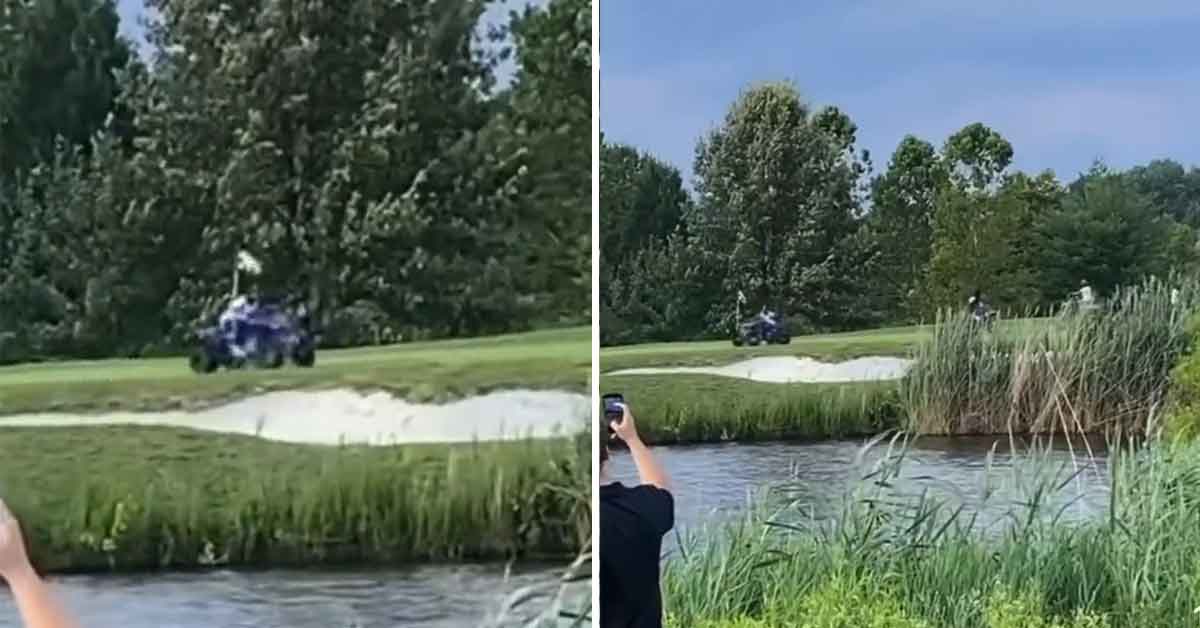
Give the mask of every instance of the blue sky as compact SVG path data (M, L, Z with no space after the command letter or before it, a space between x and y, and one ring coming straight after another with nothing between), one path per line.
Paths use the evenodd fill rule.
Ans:
M1014 144L1016 168L1037 171L1049 168L1068 180L1099 158L1118 169L1168 156L1187 165L1200 163L1200 1L1142 0L1138 2L1102 0L904 0L748 0L703 3L692 0L603 0L600 13L601 127L608 139L630 143L672 163L690 178L696 140L719 122L742 88L763 80L791 79L811 103L839 105L857 123L859 146L870 150L876 171L882 171L901 138L910 132L939 146L950 133L975 120L996 128Z

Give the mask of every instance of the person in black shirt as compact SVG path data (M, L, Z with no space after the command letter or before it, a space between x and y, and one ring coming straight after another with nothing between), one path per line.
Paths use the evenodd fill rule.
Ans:
M634 419L627 405L623 405L623 418L610 424L614 435L627 445L638 471L641 483L636 486L627 486L610 480L607 473L609 453L607 438L600 443L600 628L661 628L663 615L660 585L660 558L662 538L674 526L674 501L668 487L667 476L638 435Z

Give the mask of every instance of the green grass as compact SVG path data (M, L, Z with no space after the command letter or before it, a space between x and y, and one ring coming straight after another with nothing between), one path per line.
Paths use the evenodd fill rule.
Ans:
M602 392L621 392L634 409L642 436L651 444L822 438L865 435L896 424L895 383L801 384L773 384L719 376L686 374L654 375L614 375L610 372L631 368L683 366L687 367L724 365L757 357L787 355L804 356L827 361L837 361L867 356L903 356L932 332L929 326L916 326L798 337L787 345L736 348L728 341L644 344L604 348L600 352Z
M725 365L757 357L794 355L834 362L869 356L905 357L921 343L932 337L933 325L921 325L850 332L793 337L791 344L736 348L727 340L715 341L642 344L602 348L600 355L602 373L631 368L675 366L716 366ZM1014 319L998 322L996 332L1003 335L1022 336L1046 324L1046 319Z
M661 444L831 438L870 435L899 424L900 413L895 382L839 384L771 384L717 376L695 375L648 376L610 376L602 378L603 392L621 392L634 408L640 433L647 443Z
M52 572L201 567L211 565L266 567L329 564L396 564L405 562L574 557L590 539L590 439L586 437L444 446L352 447L303 446L275 443L254 438L169 428L95 427L91 428L6 428L0 432L0 493L23 524L35 565Z
M590 367L590 332L586 327L494 337L324 351L318 351L317 365L309 370L289 365L277 370L222 371L211 375L194 374L183 357L167 358L39 363L0 368L0 414L42 411L161 410L205 404L270 390L345 387L386 390L414 402L448 400L505 388L564 389L586 392Z
M1097 312L1059 317L1054 323L1020 336L982 333L964 316L948 316L937 324L935 334L914 352L914 365L900 384L906 431L924 434L989 434L1066 432L1146 434L1164 403L1172 368L1189 345L1189 318L1195 304L1200 304L1200 287L1190 281L1182 287L1179 303L1171 303L1171 286L1154 280L1120 291Z
M1067 471L1045 474L1024 489L1028 494L1009 505L1011 527L1000 535L985 535L960 511L923 495L900 495L886 481L903 467L902 459L848 496L841 517L820 522L804 520L795 507L759 501L742 519L716 524L683 540L681 551L666 560L663 586L668 625L739 628L890 626L938 628L1194 628L1200 600L1200 443L1173 447L1157 444L1134 451L1128 447L1110 449L1109 483L1112 493L1108 515L1089 523L1065 524L1042 497L1062 486Z

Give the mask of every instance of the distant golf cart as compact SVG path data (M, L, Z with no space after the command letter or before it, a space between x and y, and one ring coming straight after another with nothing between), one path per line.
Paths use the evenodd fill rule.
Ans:
M738 322L732 341L733 345L737 347L746 346L757 346L761 344L789 344L791 340L789 330L779 315L763 306L757 315L742 321L741 312L741 305L747 301L744 294L739 291L735 317Z

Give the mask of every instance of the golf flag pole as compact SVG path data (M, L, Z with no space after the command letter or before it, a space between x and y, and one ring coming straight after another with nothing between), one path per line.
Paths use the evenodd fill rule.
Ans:
M240 272L246 272L252 275L256 276L261 273L262 267L260 261L244 250L240 250L237 255L237 260L235 265L231 298L237 297L238 292L239 278Z

